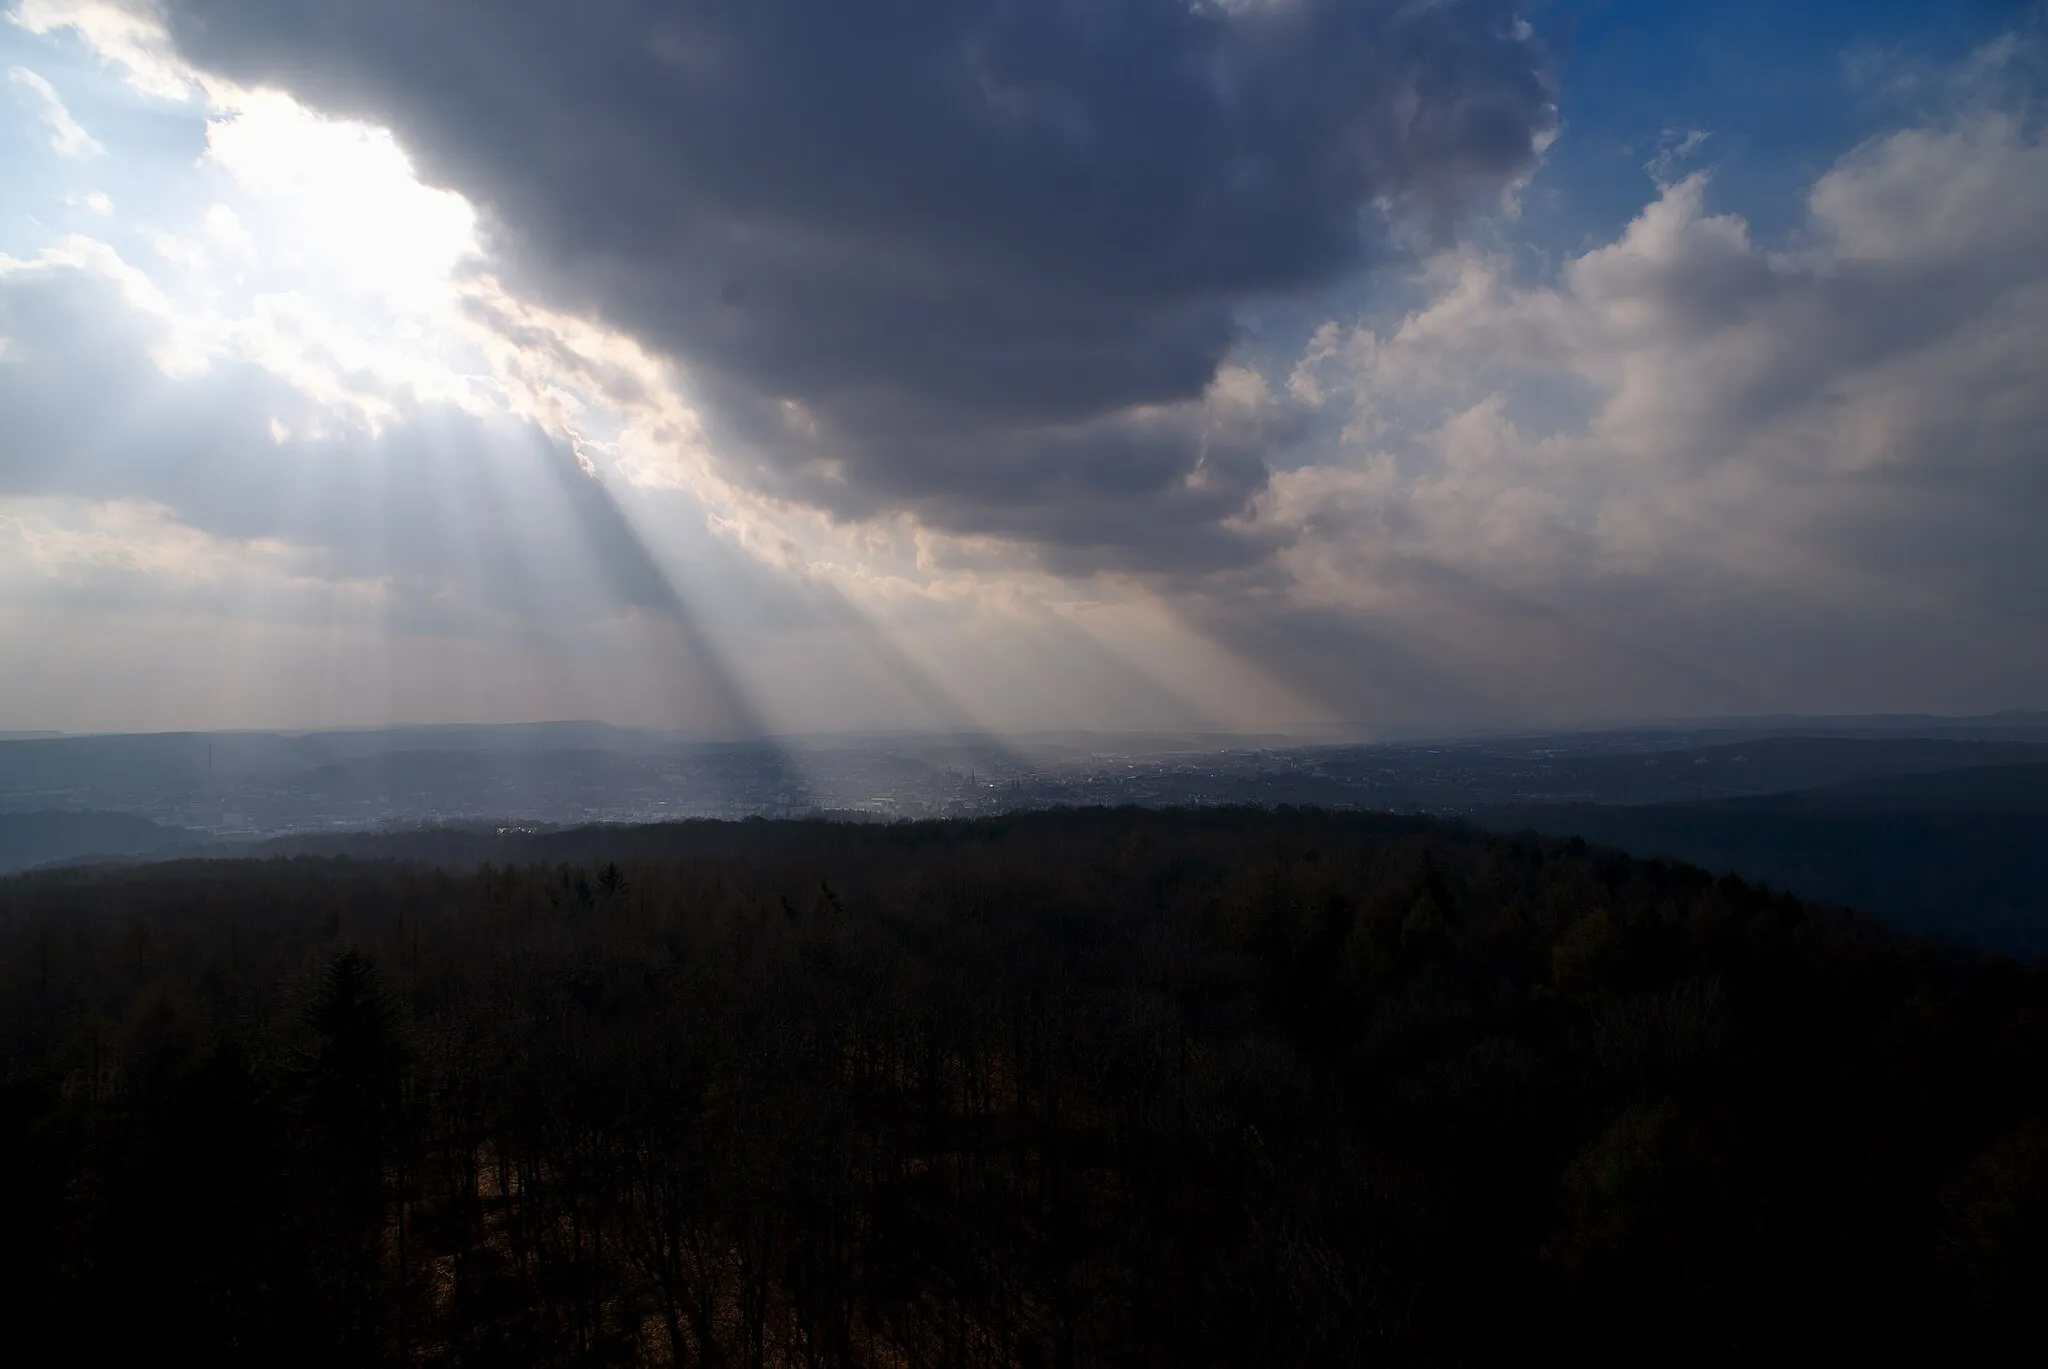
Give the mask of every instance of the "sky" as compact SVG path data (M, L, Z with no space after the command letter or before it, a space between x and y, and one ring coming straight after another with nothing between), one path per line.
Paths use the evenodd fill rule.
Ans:
M0 731L285 728L592 718L708 736L911 729L1165 728L1365 736L1766 713L1981 712L2048 704L2048 187L2048 24L2038 0L876 0L352 0L0 0Z

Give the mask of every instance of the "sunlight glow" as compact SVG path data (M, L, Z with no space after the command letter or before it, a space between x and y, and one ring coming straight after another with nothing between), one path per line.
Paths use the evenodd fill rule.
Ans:
M423 312L444 301L455 266L476 250L476 213L461 195L424 186L416 179L411 163L387 130L320 117L280 92L263 90L234 94L225 115L209 121L207 157L255 193L284 203L291 218L292 256L340 270L347 287L384 296L399 308Z

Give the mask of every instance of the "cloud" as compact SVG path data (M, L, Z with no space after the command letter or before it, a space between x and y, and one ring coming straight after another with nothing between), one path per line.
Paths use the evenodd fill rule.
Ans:
M111 545L119 528L176 524L192 538L266 549L264 562L289 581L382 585L394 612L451 634L505 632L523 620L680 611L671 589L593 478L564 443L524 422L384 389L373 425L358 406L293 372L260 364L284 350L260 329L179 339L180 315L146 278L103 245L79 240L35 263L0 260L0 335L12 340L0 367L0 411L8 415L0 455L0 498L76 501L87 508L145 508L150 516L103 523L95 537ZM130 567L140 575L168 574L171 563L142 559Z
M8 71L9 82L26 90L38 106L38 118L47 131L51 148L61 155L69 157L99 156L105 153L105 147L74 120L62 99L47 79L28 68L14 67Z
M642 720L665 688L619 642L658 621L679 660L704 653L695 608L769 716L799 724L1090 721L1089 709L1255 725L1340 718L1424 727L1745 710L2038 707L2048 566L2034 523L2048 502L2038 358L2048 352L2048 152L2013 44L1884 107L1896 123L1816 177L1783 236L1728 210L1703 133L1666 132L1638 216L1555 264L1525 250L1504 202L1554 129L1538 48L1501 5L1130 0L1091 6L598 3L520 7L173 0L174 48L140 5L37 0L17 20L79 30L134 81L205 97L179 108L178 168L205 180L175 212L118 157L100 165L121 208L79 237L0 268L0 588L87 627L186 606L281 626L341 610L375 620L385 645L505 681L539 658L633 686ZM1433 231L1482 201L1503 209L1471 242Z
M1532 606L1706 682L1719 707L1979 707L2037 704L2048 648L2037 627L2048 592L2048 549L2037 523L2048 502L2048 396L2038 359L2048 355L2048 147L2039 128L2010 111L1974 108L1865 142L1812 184L1803 225L1778 249L1755 242L1744 218L1712 211L1709 171L1670 181L1618 238L1568 261L1553 283L1520 283L1507 259L1461 250L1428 268L1425 306L1376 327L1326 327L1305 353L1293 387L1344 423L1348 437L1332 466L1282 472L1261 499L1261 522L1302 530L1282 554L1296 604L1427 615L1447 584L1513 589ZM1645 676L1635 687L1605 689L1625 710L1661 712L1684 692ZM1497 645L1477 630L1454 645L1458 678L1482 677ZM1560 673L1519 654L1514 678L1555 682Z
M64 29L76 32L107 60L119 67L128 86L158 99L183 100L195 89L191 70L175 53L153 0L16 0L6 19L33 34L46 36Z
M972 0L861 7L816 0L663 4L632 0L518 6L290 0L174 0L163 7L180 51L202 68L243 84L276 84L327 111L390 126L430 182L457 189L481 209L515 286L564 309L593 311L685 364L719 447L760 488L853 517L904 509L941 530L1002 535L1075 563L1235 562L1256 553L1233 528L1263 484L1267 454L1289 434L1270 414L1256 430L1213 402L1248 304L1323 289L1383 254L1390 222L1440 222L1525 175L1554 122L1542 51L1506 0L1296 0L1284 5L1204 5L1158 0L1063 6Z
M353 405L270 365L273 338L227 329L167 348L179 321L175 306L106 245L78 239L34 262L0 260L0 334L20 341L0 355L0 638L24 648L0 654L0 690L18 715L64 726L300 725L487 717L606 716L718 735L781 728L979 724L985 721L1157 722L1159 704L1124 678L1125 701L1103 689L1052 688L1129 672L1116 652L1093 646L1036 602L989 608L968 576L936 586L865 572L835 578L772 570L703 530L703 510L677 491L623 499L538 423L389 389L374 425ZM1201 662L1199 694L1228 707L1238 686L1212 647L1158 630L1156 605L1094 609L1160 636L1154 660ZM592 349L576 361L594 371L607 357L601 332L551 337ZM612 352L617 387L652 386L629 353ZM947 678L966 681L973 708L949 706Z
M1702 130L1666 130L1659 141L1659 149L1645 166L1645 170L1659 187L1667 186L1680 179L1680 171L1696 158L1711 136L1709 132Z
M714 735L757 734L771 726L759 700L838 722L873 721L876 699L837 674L827 689L813 658L793 675L790 649L821 617L787 578L768 573L706 530L704 508L683 491L642 491L622 500L616 475L600 473L538 400L563 403L608 360L633 384L631 347L595 328L550 336L565 356L510 350L500 386L454 396L414 383L404 359L350 357L351 341L307 301L259 297L249 318L194 316L105 243L74 237L32 260L0 260L0 639L37 644L39 666L0 670L0 680L43 719L95 726L120 713L118 688L94 682L91 707L72 710L52 671L124 673L131 720L247 722L205 691L141 691L137 621L152 624L146 639L188 668L205 653L164 637L170 623L220 647L224 674L252 655L277 676L259 685L266 716L299 724L377 721L379 702L308 677L308 656L343 651L400 664L415 682L407 704L382 717L611 716ZM759 679L765 661L784 677ZM671 425L687 414L655 409Z

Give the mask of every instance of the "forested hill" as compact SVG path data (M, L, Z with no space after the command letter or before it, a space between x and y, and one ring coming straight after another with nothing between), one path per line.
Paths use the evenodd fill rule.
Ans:
M2033 1325L2048 1264L2048 990L2042 969L1928 947L1737 881L1559 842L1514 841L1424 819L1288 810L1059 812L921 825L709 824L493 838L491 865L311 857L35 873L0 882L0 1317L19 1363L185 1357L212 1364L1219 1365L1723 1362L1814 1355L1832 1362L1966 1363Z
M1732 869L1807 896L1850 906L1911 931L2029 957L2048 953L2048 764L2006 764L1917 774L1896 774L1788 793L1684 803L1518 805L1481 809L1474 817L1489 826L1580 836L1644 856L1682 859L1715 870Z
M120 813L41 811L21 813L0 813L0 875L37 865L89 858L109 858L161 853L195 842L195 834L160 825L142 817Z

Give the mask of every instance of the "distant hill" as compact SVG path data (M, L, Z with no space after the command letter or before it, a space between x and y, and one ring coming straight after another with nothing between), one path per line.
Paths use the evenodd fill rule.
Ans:
M1951 770L2048 763L2048 747L2037 742L1934 738L1855 738L1839 736L1788 736L1649 753L1576 757L1559 762L1560 778L1586 786L1595 801L1608 803L1667 802L1690 797L1706 800L1814 789L1881 778Z
M1909 930L2022 953L2048 953L2048 763L1972 767L1921 774L1892 775L1790 793L1697 802L1632 806L1582 803L1497 806L1474 814L1487 827L1583 837L1643 857L1667 857L1760 880L1794 893L1863 910Z
M349 760L405 752L474 753L593 749L635 754L668 743L655 734L598 723L568 722L519 726L446 726L357 730L294 734L254 731L71 735L45 734L0 735L0 789L57 788L117 784L199 784L211 779L294 774Z
M46 811L0 815L0 874L42 865L100 857L112 858L171 852L194 843L193 834L178 828L164 826L142 817L122 813Z
M1793 714L1706 718L1609 726L1554 734L1560 738L1599 744L1630 738L1644 739L1654 745L1671 745L1682 738L1689 744L1784 736L1827 736L1874 739L1907 737L2048 742L2048 711L2008 710L1989 714L1954 716L1922 714L1807 715Z

